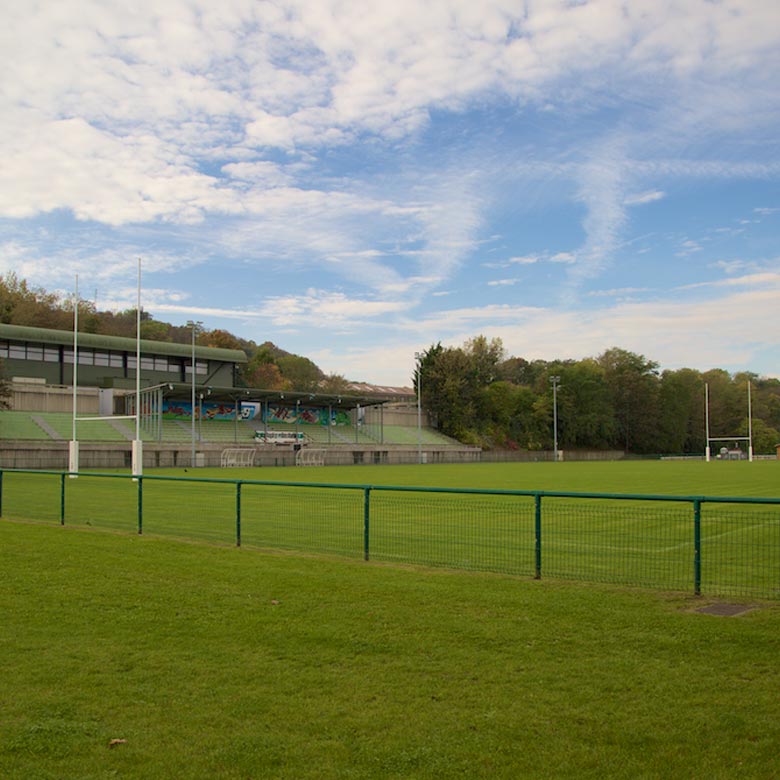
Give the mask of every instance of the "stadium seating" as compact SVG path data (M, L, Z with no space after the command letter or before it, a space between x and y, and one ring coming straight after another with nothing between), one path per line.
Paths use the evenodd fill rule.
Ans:
M459 446L458 442L431 429L392 425L362 427L358 429L351 425L333 426L329 429L323 425L300 423L298 429L308 443L324 446L361 444L372 447L379 444L414 446L421 442L423 446L448 447ZM0 414L0 439L21 440L66 441L72 437L72 418L71 413L4 411ZM245 445L253 442L255 430L262 428L262 423L254 421L205 420L196 424L196 440L206 443L235 444ZM135 438L135 424L133 420L113 418L96 420L78 420L77 425L77 438L82 441L111 442L126 442ZM159 428L141 426L141 439L148 442L189 443L192 437L191 423L185 420L162 420ZM283 424L270 424L267 429L293 433L294 426Z

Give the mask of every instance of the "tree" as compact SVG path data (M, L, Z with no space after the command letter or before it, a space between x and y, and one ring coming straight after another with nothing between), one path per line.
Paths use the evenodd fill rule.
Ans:
M664 371L661 376L660 384L659 451L674 454L703 453L706 445L704 405L704 384L700 372L687 368L674 371Z
M598 357L598 363L602 366L615 413L616 429L615 444L633 452L652 452L658 450L658 390L659 384L657 372L658 364L639 355L620 348L611 348Z
M489 341L481 335L466 341L463 350L471 364L471 375L470 380L474 389L477 390L490 384L497 378L497 367L504 357L504 349L500 338L494 338Z
M295 355L290 355L276 359L276 364L285 380L289 381L293 390L308 392L315 392L323 375L321 371L312 361L307 358Z
M565 363L555 367L554 373L562 378L557 394L558 405L559 446L563 448L592 448L603 449L608 448L615 438L615 416L604 368L595 360L588 358L577 362ZM549 376L546 390L549 394Z
M320 382L318 391L322 393L331 394L348 394L350 383L343 375L335 374L328 374Z
M200 342L203 346L218 348L237 350L242 350L243 346L240 339L231 333L221 329L215 329L210 331L206 331L201 335Z
M143 339L164 342L170 341L169 328L169 324L149 318L141 321L140 336Z
M435 355L428 360L423 360L422 384L426 410L433 415L440 430L446 434L463 441L473 441L475 420L473 387L471 383L472 365L468 355L461 348L445 348L435 351Z
M59 316L63 314L58 297L40 288L29 288L25 280L21 279L12 271L4 275L0 275L0 322L8 324L42 327L61 327Z
M267 390L285 390L292 389L291 383L282 376L278 366L274 363L254 363L250 362L242 373L242 378L248 387L252 387L261 388Z

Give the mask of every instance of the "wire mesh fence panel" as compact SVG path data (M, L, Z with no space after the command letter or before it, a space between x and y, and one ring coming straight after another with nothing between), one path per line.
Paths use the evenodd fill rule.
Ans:
M88 526L133 532L137 530L137 505L138 488L137 483L128 478L104 478L82 473L77 479L65 478L65 524L71 526Z
M737 595L761 597L780 597L780 506L769 507L740 504L706 504L702 510L701 533L701 570L702 592L726 595Z
M694 550L693 517L691 504L623 501L610 502L544 498L542 545L542 573L546 576L630 585L690 590L694 583Z
M780 598L780 502L776 499L588 495L498 491L457 491L453 489L290 484L153 476L132 479L129 475L81 473L76 479L62 473L1 470L0 497L3 518L54 522L234 544L238 542L255 546L493 572L641 586L712 594Z
M513 574L534 575L534 499L524 496L380 491L376 490L371 495L370 556L372 560L392 561Z
M363 490L331 488L304 488L293 486L275 486L243 484L241 498L241 544L314 552L324 552L354 557L363 556L364 494Z
M38 474L3 472L2 481L2 517L9 519L18 519L59 522L61 510L61 488L62 482L60 474Z
M145 479L143 486L143 532L158 535L169 535L215 542L236 543L235 484L206 482L194 480L171 480Z

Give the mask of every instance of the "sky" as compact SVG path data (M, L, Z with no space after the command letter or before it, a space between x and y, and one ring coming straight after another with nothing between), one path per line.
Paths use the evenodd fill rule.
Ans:
M776 0L224 0L0 0L0 273L14 272L34 286L70 296L78 276L79 293L102 310L135 307L141 258L141 305L156 318L176 324L192 320L308 357L326 372L381 385L411 385L416 353L438 343L455 347L478 335L501 339L508 356L550 360L593 357L614 346L644 355L665 369L714 367L780 377L780 6Z

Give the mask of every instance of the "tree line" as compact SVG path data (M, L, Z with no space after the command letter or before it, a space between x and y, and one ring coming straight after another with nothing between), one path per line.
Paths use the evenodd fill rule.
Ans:
M241 385L272 390L295 390L307 392L345 392L349 382L342 375L325 373L310 359L284 350L269 341L260 344L237 336L223 329L207 329L195 324L195 339L198 346L243 350L247 354L248 362L240 366L238 380ZM11 272L0 276L0 323L64 330L72 330L74 321L74 302L72 297L63 298L42 288L29 286L25 280ZM115 312L98 310L94 303L86 300L78 300L78 320L80 332L122 337L135 338L138 318L136 308ZM192 342L192 326L186 325L177 326L157 319L142 309L140 327L140 338L148 340L188 344Z
M578 360L531 360L506 355L501 340L477 336L459 347L432 346L419 357L413 383L423 405L441 431L464 442L488 448L547 450L554 448L554 414L556 410L559 449L615 449L638 454L703 454L706 444L705 385L709 393L710 437L748 436L748 382L751 392L753 446L756 453L774 453L780 438L780 380L745 372L733 374L718 368L703 372L688 368L661 371L656 362L616 346L595 357Z

